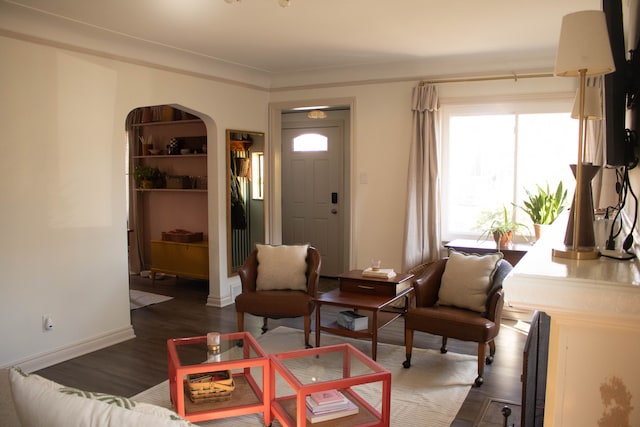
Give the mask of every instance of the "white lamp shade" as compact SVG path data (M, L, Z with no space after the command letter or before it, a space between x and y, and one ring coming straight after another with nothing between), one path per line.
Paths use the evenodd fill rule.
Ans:
M599 120L603 118L603 115L601 101L601 88L594 86L585 86L584 117L587 120ZM574 102L571 117L578 120L580 117L579 105L580 89L577 90Z
M586 70L586 75L598 75L612 73L615 69L604 12L596 10L587 10L568 14L563 17L559 42L556 58L555 71L556 76L579 76L579 70Z

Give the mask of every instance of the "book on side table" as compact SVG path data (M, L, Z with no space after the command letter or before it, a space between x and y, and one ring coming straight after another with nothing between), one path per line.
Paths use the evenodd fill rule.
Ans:
M307 419L312 423L323 422L351 415L355 415L359 412L359 408L339 391L334 389L315 393L307 396Z
M390 279L395 277L397 275L393 269L378 269L374 270L374 269L370 267L362 271L362 277L368 277L384 279Z
M359 314L353 311L347 310L349 311L342 311L338 313L337 320L338 325L344 328L355 331L364 330L368 329L368 323L369 319L368 316Z

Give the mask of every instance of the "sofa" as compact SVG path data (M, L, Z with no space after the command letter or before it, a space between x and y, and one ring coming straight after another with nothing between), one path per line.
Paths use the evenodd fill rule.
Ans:
M21 426L15 407L10 387L9 378L9 369L0 369L0 425L7 427L17 427Z
M173 427L192 427L195 426L171 410L154 405L134 401L128 398L100 393L88 392L58 384L35 374L26 374L16 368L0 369L0 425L4 427L62 427L81 426L110 427L141 426L158 427L162 426Z

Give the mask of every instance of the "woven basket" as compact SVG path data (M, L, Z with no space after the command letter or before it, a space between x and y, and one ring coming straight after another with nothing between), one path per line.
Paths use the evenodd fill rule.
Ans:
M194 403L213 402L230 400L233 391L235 386L231 372L227 370L225 371L219 371L188 375L187 382L190 400Z
M166 189L187 189L191 188L191 179L187 176L166 176Z
M187 243L198 242L203 240L203 232L191 232L186 230L178 229L167 231L168 232L162 232L161 235L163 241L169 241L181 243Z

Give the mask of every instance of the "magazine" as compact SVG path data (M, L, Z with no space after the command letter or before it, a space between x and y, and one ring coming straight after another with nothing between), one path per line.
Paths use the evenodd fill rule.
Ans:
M357 414L359 411L359 407L345 397L346 402L338 405L342 406L338 409L330 410L326 408L321 408L316 412L307 405L307 419L312 423L323 422L339 418ZM312 401L308 397L307 402ZM336 403L332 404L336 406Z

